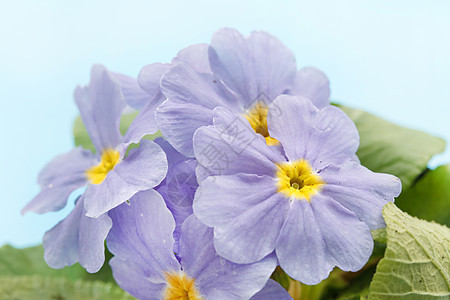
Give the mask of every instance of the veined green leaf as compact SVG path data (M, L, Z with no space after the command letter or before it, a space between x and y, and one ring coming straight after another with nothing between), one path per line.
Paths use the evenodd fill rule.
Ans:
M88 299L93 300L113 299L116 300L129 300L136 299L125 292L118 287L108 283L97 281L83 281L79 280L74 282L64 278L42 277L36 276L0 276L0 299L8 299L33 300L37 299L42 300L61 300L65 299L78 300L84 300Z
M50 268L45 262L43 258L44 252L42 246L38 246L22 249L17 249L7 245L0 248L0 276L39 275L47 277L63 277L73 281L80 279L87 280L100 280L109 282L113 281L112 273L109 265L106 263L99 272L92 274L88 272L78 264L58 270ZM107 258L111 257L111 253L107 253Z
M372 115L363 111L341 106L340 107L355 123L360 135L360 146L357 152L362 164L375 172L394 174L401 179L403 187L403 191L407 190L415 179L425 170L431 157L441 152L445 149L445 141L437 137L435 137L423 132L399 126Z
M374 278L370 286L369 300L384 299L450 299L450 229L444 226L412 217L398 209L394 203L387 203L382 211L387 225L387 247L384 258L379 263Z

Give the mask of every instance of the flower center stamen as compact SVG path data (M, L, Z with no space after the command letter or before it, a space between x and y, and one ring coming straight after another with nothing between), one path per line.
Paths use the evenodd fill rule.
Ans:
M302 188L301 187L299 183L295 182L293 182L292 184L291 182L291 187L293 187L293 188L298 190Z
M165 277L167 284L164 294L164 300L203 300L203 298L198 291L195 286L195 279L189 277L182 271L179 272L165 273Z
M278 145L279 141L271 137L270 136L268 131L267 120L267 116L269 107L262 101L258 101L249 109L248 113L244 115L256 133L258 133L265 137L267 145L271 146L274 145Z
M119 163L120 159L120 154L117 150L111 149L107 149L102 152L101 160L99 164L90 168L86 171L86 175L89 181L93 184L101 184L104 180L109 172L114 169L115 166Z
M277 191L289 198L301 199L304 200L311 201L312 196L319 192L324 184L325 183L319 175L315 173L309 163L306 160L302 159L292 162L290 162L277 164L278 169L276 174L277 180Z

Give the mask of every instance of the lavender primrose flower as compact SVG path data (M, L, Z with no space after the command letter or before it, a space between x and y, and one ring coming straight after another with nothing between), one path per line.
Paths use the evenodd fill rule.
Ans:
M329 92L329 82L325 75L317 69L309 67L297 70L294 54L276 38L264 32L253 32L246 38L236 31L231 29L222 29L213 35L210 46L198 45L195 53L191 48L181 52L174 61L172 66L163 76L161 80L161 91L168 99L159 106L156 111L156 119L163 135L178 151L189 157L193 157L192 137L196 129L204 125L212 124L213 109L218 106L223 106L239 114L244 114L254 130L264 136L269 144L276 144L268 135L266 119L268 106L278 95L285 94L300 95L311 99L319 108L328 104Z
M97 152L94 154L79 147L66 154L57 157L48 164L39 175L38 181L42 191L23 208L22 213L29 211L40 213L59 210L64 207L70 194L77 188L86 187L82 196L78 198L74 209L67 217L45 234L43 242L45 252L44 257L50 267L59 268L78 262L90 272L97 272L104 263L104 241L112 225L111 219L106 213L111 209L130 199L137 192L155 187L163 180L167 171L167 160L164 152L156 143L143 139L138 147L127 152L128 145L139 142L143 135L153 133L137 128L141 122L133 122L126 134L122 136L119 131L120 116L125 105L120 84L115 77L102 66L97 65L92 68L90 85L86 87L78 87L75 92L75 100L79 108L81 116Z
M176 257L173 251L174 239L172 234L175 228L175 222L173 217L160 194L153 190L148 190L135 195L130 201L110 211L110 215L113 221L113 226L107 240L108 248L114 255L110 262L116 282L125 290L139 299L188 299L192 300L207 299L248 299L255 295L253 299L268 299L269 295L277 299L291 299L285 290L275 282L268 280L277 263L274 255L270 255L262 260L252 264L242 265L234 264L218 256L214 249L212 241L213 234L212 230L201 223L192 215L184 221L179 239L179 251Z
M227 168L218 171L211 162L198 159L198 170L200 185L194 199L194 212L201 222L214 229L214 245L218 254L235 263L251 263L259 260L275 251L281 266L289 276L306 284L316 284L327 277L335 265L345 271L356 271L362 268L370 256L373 249L373 241L370 230L385 227L381 212L383 205L397 197L401 190L400 180L392 175L375 173L360 165L354 158L359 142L359 135L353 122L338 108L329 105L319 110L306 98L283 95L278 97L270 106L267 120L270 136L280 142L278 146L268 146L264 138L255 134L245 119L222 107L214 108L214 125L199 128L194 136L194 151L197 156L211 146L230 156Z

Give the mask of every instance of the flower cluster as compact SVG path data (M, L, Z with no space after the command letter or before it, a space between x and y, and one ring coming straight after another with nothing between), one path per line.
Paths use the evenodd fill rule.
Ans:
M298 69L293 53L274 37L264 32L253 32L247 38L232 29L222 29L214 34L210 43L191 46L183 50L168 64L152 64L144 67L136 79L109 71L102 66L93 66L89 86L76 88L75 97L83 122L95 148L95 153L79 147L52 160L41 172L38 179L42 191L22 210L42 213L63 209L69 196L81 187L85 187L72 212L44 236L45 261L52 267L61 268L78 262L90 272L97 272L104 263L105 240L114 257L110 262L115 280L125 290L140 299L290 299L289 293L269 277L278 265L291 277L305 284L316 284L326 278L334 267L349 271L357 271L365 265L373 250L373 241L370 230L385 227L381 213L382 207L401 192L400 180L394 176L372 172L360 164L356 153L359 143L357 128L344 112L329 103L329 83L323 72L311 67ZM119 130L121 116L133 110L140 111L123 137ZM159 130L164 138L147 139Z

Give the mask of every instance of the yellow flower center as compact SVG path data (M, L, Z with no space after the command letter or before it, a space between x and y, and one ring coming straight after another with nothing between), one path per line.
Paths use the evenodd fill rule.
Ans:
M318 174L314 172L312 168L306 160L302 159L292 162L277 164L278 169L276 175L278 180L277 185L277 191L290 198L302 199L305 200L310 201L313 195L319 192L325 182L321 178Z
M114 169L114 168L120 160L120 153L116 150L111 149L107 149L102 152L101 160L99 164L90 168L86 171L86 175L89 181L94 184L101 184L107 176L108 172Z
M189 277L182 271L178 272L166 273L165 278L167 282L167 286L164 295L164 300L203 300L203 298L197 290L195 286L195 279Z
M278 145L279 141L271 137L270 136L268 131L267 120L267 116L269 107L262 101L259 101L249 109L248 113L244 115L256 133L258 133L265 137L267 145L271 146L274 145Z

